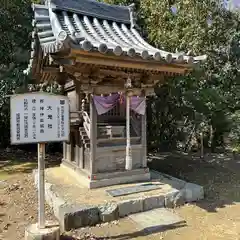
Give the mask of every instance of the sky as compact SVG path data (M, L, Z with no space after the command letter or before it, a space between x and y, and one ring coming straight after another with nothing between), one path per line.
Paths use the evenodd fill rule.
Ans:
M236 7L240 7L240 0L231 0L232 2L232 6Z

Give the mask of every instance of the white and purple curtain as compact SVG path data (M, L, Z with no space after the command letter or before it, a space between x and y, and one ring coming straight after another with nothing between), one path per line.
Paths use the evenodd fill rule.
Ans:
M94 102L98 115L101 115L106 113L115 107L119 101L122 104L126 105L126 103L125 96L118 93L116 93L106 96L95 96L94 94L93 98ZM145 115L146 105L146 101L145 97L141 97L133 96L130 99L130 108L137 113L141 115Z

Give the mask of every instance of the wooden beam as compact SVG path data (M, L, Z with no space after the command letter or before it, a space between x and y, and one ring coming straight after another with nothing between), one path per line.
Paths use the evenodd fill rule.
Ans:
M104 55L100 53L94 52L88 52L78 49L71 49L70 52L70 56L72 57L76 57L76 61L78 61L84 63L89 63L99 65L104 65L127 68L130 69L130 68L139 69L150 71L169 72L184 74L186 70L191 70L192 66L187 64L171 63L170 64L162 62L159 62L155 60L144 60L141 58L136 58L132 59L131 57L123 56L118 57L113 55L108 55L106 54ZM118 61L119 65L115 63ZM98 61L91 60L94 59Z
M169 73L182 74L183 76L186 72L188 68L182 68L172 65L164 65L154 62L135 62L127 60L118 60L114 58L95 57L82 55L77 55L76 58L76 62L79 62L84 63L104 66L108 66L120 68L131 69L137 69L154 72L162 72L166 74Z
M127 73L123 71L118 71L111 69L112 70L108 69L101 69L100 67L100 73L106 76L110 76L119 77L128 78L130 76L132 78L141 78L142 74L143 73Z
M133 62L141 62L154 63L168 65L170 66L173 65L180 67L191 69L194 67L190 64L184 63L171 62L173 63L168 63L163 60L161 61L157 61L153 59L144 60L143 58L137 56L133 58L125 55L117 56L113 54L103 54L99 52L93 52L84 51L83 49L75 48L71 48L69 52L69 53L68 57L72 57L74 55L85 55L91 57L102 57L106 59L108 58L112 59L123 60L127 60Z
M65 70L73 75L76 73L81 74L90 74L92 72L96 71L96 66L94 69L93 66L86 64L79 64L79 63L72 66L68 65L64 65Z
M56 67L52 66L51 67L49 66L45 66L44 68L43 66L42 72L49 73L56 73L56 74L60 72L59 67L60 66L54 66Z
M54 58L54 61L58 63L60 65L66 65L73 66L77 63L76 62L75 58Z
M64 87L66 90L71 89L75 87L74 81L72 80L68 82L66 82Z
M110 86L112 87L106 86L96 86L94 87L93 88L94 94L98 95L105 94L109 94L115 92L125 92L126 89L124 87ZM143 89L141 88L133 88L132 91L133 95L140 96L142 92Z

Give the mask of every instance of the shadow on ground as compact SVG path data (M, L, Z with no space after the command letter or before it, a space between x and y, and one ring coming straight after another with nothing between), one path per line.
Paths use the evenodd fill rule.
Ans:
M182 223L172 224L165 226L158 225L160 226L154 226L150 228L145 228L139 231L138 231L131 233L124 234L108 237L104 238L107 239L124 240L134 239L134 238L146 236L158 233L163 232L170 230L172 230L178 228L185 227L187 223L183 222Z
M77 238L70 236L63 236L62 235L61 240L74 240L83 239L102 240L127 240L134 239L140 237L145 237L154 234L164 232L166 231L175 229L185 227L187 226L185 221L184 221L177 223L163 226L163 225L154 226L137 231L133 232L115 235L112 235L108 237L93 237L95 236L87 237L82 236L78 238Z
M0 150L0 175L4 176L9 175L21 173L31 173L33 169L37 168L37 153L35 152L27 152L19 150L12 150L8 152L4 150ZM46 153L46 160L45 158L46 168L51 167L58 166L61 162L61 154L55 154L50 156Z
M205 199L196 203L196 205L210 212L216 212L218 208L223 208L228 205L235 204L236 202L240 202L240 157L232 154L211 154L207 155L202 159L196 155L187 155L180 153L165 153L164 154L160 154L151 157L152 161L148 164L150 168L179 178L191 182L204 186L205 195Z

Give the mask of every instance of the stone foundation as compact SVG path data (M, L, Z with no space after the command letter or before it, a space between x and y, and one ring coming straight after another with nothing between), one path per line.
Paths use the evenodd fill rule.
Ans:
M182 205L188 202L193 202L204 198L204 194L203 187L177 179L167 175L156 172L151 172L151 181L147 181L146 183L157 182L162 185L161 189L155 190L119 197L112 197L105 192L107 190L130 186L135 184L127 184L119 186L113 186L104 188L89 190L87 187L74 182L74 178L66 169L60 168L46 170L46 202L53 208L55 216L59 219L61 228L64 231L68 231L72 229L77 228L95 225L102 222L111 221L136 213L164 207L169 208L174 208ZM35 183L37 179L37 172L35 172Z

